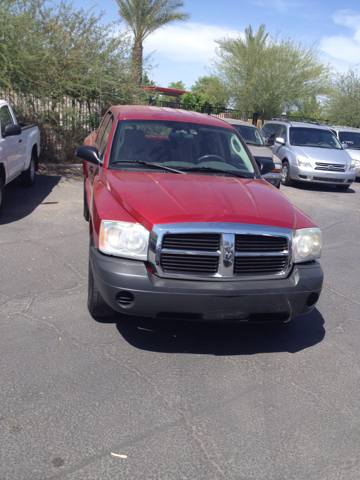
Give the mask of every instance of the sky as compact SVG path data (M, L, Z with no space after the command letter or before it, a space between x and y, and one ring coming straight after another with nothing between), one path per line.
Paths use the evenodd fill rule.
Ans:
M184 11L190 14L190 20L173 24L157 31L146 39L144 45L144 55L151 55L150 60L152 67L147 76L159 86L168 87L171 82L183 81L188 90L198 78L211 73L211 59L216 57L215 49L216 45L215 40L228 37L233 38L243 34L250 24L255 33L261 24L265 24L267 33L274 35L279 32L280 37L287 37L304 42L309 46L315 45L321 54L321 58L331 64L337 72L342 73L353 67L360 72L360 4L359 0L288 0L184 0ZM94 13L105 12L101 22L107 23L118 19L118 6L115 0L103 0L98 4L92 0L73 0L74 7L88 9L93 6ZM117 28L122 31L127 29L123 21Z

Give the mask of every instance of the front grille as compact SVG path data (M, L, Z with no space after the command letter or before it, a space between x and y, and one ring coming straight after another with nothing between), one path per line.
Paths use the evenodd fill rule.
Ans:
M323 177L313 177L313 180L318 181L334 183L344 183L344 180L342 179L331 178Z
M246 276L269 275L275 275L281 273L285 269L288 260L287 256L240 256L235 259L234 273L238 276Z
M235 235L235 252L282 252L288 249L288 243L287 238L283 237L278 237L262 235Z
M155 226L153 231L149 249L149 261L155 273L160 276L177 278L182 277L190 279L198 277L208 280L231 279L269 277L284 277L291 267L291 243L292 233L291 229L254 225L223 223L214 224L200 223L175 225L170 224Z
M335 164L327 163L315 162L316 165L315 170L332 171L341 172L345 172L345 165L341 164Z
M220 234L166 234L163 239L162 249L181 250L209 251L218 251L220 248Z
M181 255L165 253L161 254L161 267L165 273L185 274L198 275L212 275L216 274L218 270L219 260L219 256L195 255L189 255L185 254Z

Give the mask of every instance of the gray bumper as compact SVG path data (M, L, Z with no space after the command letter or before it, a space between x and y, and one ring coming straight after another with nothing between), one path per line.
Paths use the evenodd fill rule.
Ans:
M116 311L132 315L165 318L181 318L195 320L218 321L263 321L280 320L287 321L297 316L310 312L315 306L308 300L311 293L315 299L320 295L323 281L323 273L319 262L294 267L289 277L284 279L258 280L215 281L166 279L158 277L149 272L143 262L102 255L95 246L90 246L90 263L96 284L105 301ZM125 295L126 303L120 301Z
M282 174L280 173L270 173L262 176L263 179L267 181L271 184L277 187L279 187L281 180Z
M292 165L290 167L291 178L295 180L309 182L313 183L342 184L347 184L351 183L355 180L356 176L356 171L338 172L332 172L328 171L316 170L309 168Z

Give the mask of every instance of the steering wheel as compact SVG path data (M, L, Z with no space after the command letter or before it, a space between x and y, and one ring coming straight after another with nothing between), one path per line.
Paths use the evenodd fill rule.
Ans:
M200 163L207 160L207 159L211 157L220 160L222 162L226 163L224 159L221 157L217 155L213 154L208 154L198 158L197 163Z

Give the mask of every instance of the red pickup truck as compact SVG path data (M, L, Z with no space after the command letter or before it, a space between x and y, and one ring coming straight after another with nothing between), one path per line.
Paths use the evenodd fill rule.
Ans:
M94 317L108 316L117 312L158 318L215 321L288 321L313 309L321 293L323 278L321 266L316 259L320 257L322 244L321 231L311 219L287 200L286 196L260 177L275 168L272 160L259 158L255 161L242 138L231 125L219 119L193 112L142 106L114 106L109 109L97 130L87 137L84 145L77 148L76 155L83 161L84 179L84 218L89 221L90 237L88 307Z

